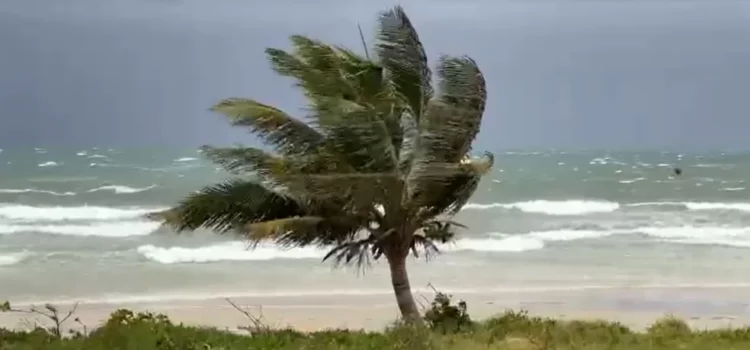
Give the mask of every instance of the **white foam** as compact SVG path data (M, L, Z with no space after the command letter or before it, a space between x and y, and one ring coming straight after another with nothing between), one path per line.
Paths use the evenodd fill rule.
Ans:
M38 167L51 167L58 166L59 164L53 161L49 161L45 162L38 164Z
M750 212L750 203L742 202L682 202L674 201L630 203L622 205L618 203L601 200L564 200L560 201L544 200L534 200L530 201L509 203L468 203L462 208L465 210L486 210L499 208L504 209L513 209L528 213L536 213L550 215L568 216L601 213L607 213L616 211L622 207L646 207L650 206L657 207L680 207L689 210L702 211L713 210ZM740 188L732 188L729 190L740 191Z
M625 180L620 180L619 183L626 184L634 183L640 181L645 180L645 178L643 177L639 177L637 178Z
M79 220L110 220L139 218L148 213L153 211L166 209L164 208L122 208L91 206L61 207L40 207L24 205L6 204L0 204L0 219L21 220L44 221Z
M689 238L687 239L667 239L664 241L671 243L685 244L694 245L713 245L733 247L742 248L750 248L750 240L739 240L716 238Z
M303 259L322 258L326 253L326 251L313 248L301 248L283 249L269 245L259 245L255 249L249 250L246 242L229 242L194 248L178 247L169 247L167 248L150 245L144 245L137 248L138 253L151 260L164 264L187 263L202 263L222 261L258 261L278 259Z
M120 222L113 222L82 225L51 224L45 225L34 224L0 225L0 234L37 233L77 236L121 237L138 236L143 236L148 235L155 231L160 227L160 223L156 222L140 221L122 221Z
M79 151L81 152L77 152L76 155L79 156L86 156L89 154L85 151Z
M506 206L508 204L498 203L481 204L479 203L468 203L461 209L466 210L485 210L497 208L502 208Z
M512 235L498 239L487 238L485 239L461 239L452 244L443 245L442 250L451 251L465 251L488 252L523 252L532 250L536 250L544 248L544 242L539 239L522 235Z
M750 227L688 227L646 228L639 230L647 235L659 238L666 242L673 243L697 245L715 245L745 248L750 248Z
M183 158L179 158L173 161L177 162L188 162L197 160L197 158L191 157L181 157Z
M28 253L24 252L19 253L0 254L0 267L4 266L8 266L15 265L22 262L28 257Z
M250 250L246 242L234 241L199 247L160 247L152 245L144 245L137 248L137 252L147 259L164 264L191 263L206 263L224 261L262 261L280 259L322 259L329 250L328 248L306 247L287 249L270 244L261 244ZM498 238L481 238L461 239L451 243L438 245L441 251L448 252L466 251L485 252L520 252L541 249L545 246L543 240L529 235L506 235Z
M97 154L94 154L90 155L86 158L93 159L104 159L109 158L105 155Z
M552 230L548 231L530 232L528 235L545 241L568 241L584 239L589 239L602 238L620 233L623 231L607 230Z
M728 188L723 188L720 190L724 191L728 191L733 192L738 191L742 191L746 189L745 187L726 187Z
M736 227L711 227L677 226L673 227L641 227L634 230L652 237L672 239L678 238L691 239L707 239L730 238L743 238L750 239L750 228Z
M681 204L684 204L689 210L728 210L737 211L750 212L750 203L742 203L738 202L734 203L728 203L716 202L712 203L708 202L685 202Z
M619 204L614 202L593 200L566 200L562 201L540 200L511 203L498 203L482 204L470 203L465 205L463 209L474 210L484 210L496 208L513 209L522 211L528 213L536 213L550 215L570 216L575 215L582 215L596 213L605 213L612 212L620 208Z
M0 193L15 194L30 193L34 193L47 194L57 196L73 196L77 194L74 192L59 192L43 190L33 189L0 189Z
M117 194L130 194L142 192L155 188L158 185L151 185L146 187L140 188L135 188L127 186L117 185L107 185L103 186L86 191L88 192L111 191Z

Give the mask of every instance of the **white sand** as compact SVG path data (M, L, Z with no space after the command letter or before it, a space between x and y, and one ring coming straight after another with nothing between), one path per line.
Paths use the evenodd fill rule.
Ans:
M535 315L567 319L604 319L621 322L635 329L643 329L657 319L669 313L682 318L695 328L705 328L750 326L750 316L745 309L726 307L722 303L740 298L750 300L750 288L699 289L652 289L589 290L564 292L504 293L462 295L469 305L469 313L476 319L486 318L509 309L524 309ZM328 328L381 329L395 319L398 314L393 297L389 295L331 295L325 296L264 297L236 298L234 302L258 316L261 310L265 324L278 327L289 326L302 330L315 330ZM214 300L166 301L150 303L120 303L116 304L100 303L80 304L75 315L89 328L93 328L106 319L111 312L119 308L167 314L173 321L196 325L210 326L226 329L237 329L237 325L248 325L248 321L243 314L235 309L225 300L217 296ZM0 313L0 327L23 327L35 318L28 314ZM713 309L704 307L705 301L718 302ZM67 311L71 305L55 305L62 311ZM659 308L659 301L673 303ZM628 300L628 304L622 304L622 300ZM25 305L14 305L21 309ZM674 305L675 300L682 301Z

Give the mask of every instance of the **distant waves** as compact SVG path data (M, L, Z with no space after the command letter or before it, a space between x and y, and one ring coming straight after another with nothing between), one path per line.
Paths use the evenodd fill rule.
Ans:
M550 218L567 216L572 219L548 222L545 227L526 231L486 232L465 232L453 243L439 246L447 254L475 253L487 254L531 252L550 248L555 244L583 240L593 240L611 237L641 237L653 243L727 246L750 249L750 227L739 226L733 227L715 220L701 224L680 219L679 213L693 212L750 214L750 203L664 202L622 203L591 200L572 200L564 201L537 200L511 203L468 204L463 211L467 213L483 213L494 209L493 215L510 215L507 220L513 220L514 215L542 215ZM63 206L35 206L11 204L0 204L0 236L33 234L66 236L73 238L97 237L107 239L139 239L132 249L122 253L134 258L161 264L209 263L225 261L259 261L283 259L322 259L327 249L305 248L284 249L270 244L261 245L253 250L248 250L245 242L239 241L205 243L200 246L171 246L137 238L146 238L160 229L160 224L145 219L143 214L165 208L147 207ZM41 254L30 251L0 252L0 266L10 266L32 261ZM646 215L642 219L614 218L595 220L597 216L607 216L616 213ZM655 220L650 215L661 214L683 220L670 222ZM112 254L105 250L96 254Z
M131 194L143 192L156 188L158 185L153 184L145 187L133 187L122 185L107 185L101 186L84 191L84 193L88 193L108 191L117 194ZM0 194L40 194L58 196L74 196L78 194L77 192L68 191L64 192L58 192L47 190L31 188L20 189L6 188L0 188Z
M671 209L694 210L737 211L750 213L750 203L738 202L680 202L672 201L628 203L623 204L615 202L598 200L562 200L558 201L548 200L534 200L512 203L488 203L484 204L470 203L465 206L464 210L510 209L527 213L531 213L560 216L584 215L598 213L608 213L623 210L639 208L644 209L666 210Z

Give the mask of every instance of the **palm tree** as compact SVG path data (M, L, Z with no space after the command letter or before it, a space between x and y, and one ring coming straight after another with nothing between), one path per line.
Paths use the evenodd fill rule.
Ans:
M429 256L440 251L435 243L451 242L458 224L449 219L459 211L476 189L481 176L490 169L494 161L492 153L481 159L469 159L471 144L479 130L486 99L485 81L475 62L467 57L441 57L437 69L437 95L433 90L426 54L415 29L400 6L380 14L375 61L346 49L301 36L292 36L293 53L267 48L267 54L276 72L294 79L309 101L308 121L297 119L276 108L251 99L231 98L219 102L211 109L227 116L233 125L246 127L272 148L273 152L249 147L219 148L204 146L202 150L205 155L239 177L189 195L172 209L150 215L179 231L206 228L223 233L239 233L254 243L270 241L284 247L313 245L331 248L323 260L364 266L383 257L389 265L393 289L404 320L419 320L419 312L411 291L406 265L408 254Z

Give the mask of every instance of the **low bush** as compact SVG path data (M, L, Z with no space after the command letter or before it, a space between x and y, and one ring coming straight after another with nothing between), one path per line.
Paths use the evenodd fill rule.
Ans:
M287 329L272 329L255 323L250 327L244 327L248 334L240 334L204 327L196 327L173 323L164 315L117 310L100 327L88 332L78 332L70 334L58 334L59 327L44 328L38 326L26 331L0 330L0 350L83 350L262 350L280 349L287 350L379 350L384 349L407 350L599 350L603 349L620 350L673 349L698 350L750 349L750 328L694 331L684 322L671 316L657 321L644 332L635 332L619 323L602 321L567 321L531 316L525 312L509 311L481 322L471 321L464 302L453 303L449 295L438 294L426 311L424 324L408 324L396 323L381 332L372 332L345 330L330 330L308 333ZM4 311L14 310L7 306Z

